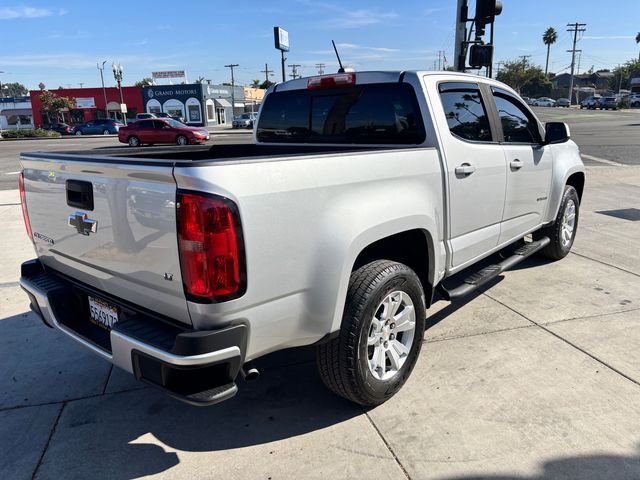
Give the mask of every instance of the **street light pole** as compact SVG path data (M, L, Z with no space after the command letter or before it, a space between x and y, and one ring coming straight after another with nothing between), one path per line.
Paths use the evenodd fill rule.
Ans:
M121 83L122 81L124 68L123 68L122 64L116 65L114 62L112 65L112 70L119 90L121 103L120 102L121 108L120 108L123 119L123 122L126 127L127 121L126 117L125 112L122 111L122 106L124 103Z
M106 62L106 60L102 62L102 67L100 67L99 63L96 64L99 71L100 71L101 81L104 99L105 107L105 113L108 119L107 99L106 92L106 91L104 83L104 79L103 74L104 66Z

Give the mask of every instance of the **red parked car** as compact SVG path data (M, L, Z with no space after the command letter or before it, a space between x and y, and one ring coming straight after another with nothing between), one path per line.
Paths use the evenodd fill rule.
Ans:
M125 127L121 127L118 133L119 142L127 143L132 147L137 147L144 144L149 145L163 143L182 145L197 144L202 143L210 138L209 133L204 127L189 127L179 122L169 118L156 118L150 119L140 120Z

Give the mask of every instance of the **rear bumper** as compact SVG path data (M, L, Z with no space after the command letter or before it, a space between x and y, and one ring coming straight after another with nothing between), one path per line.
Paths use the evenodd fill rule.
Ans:
M235 380L244 362L248 335L247 326L240 324L217 330L191 330L164 319L74 281L43 266L37 259L23 263L20 284L30 298L32 310L50 327L58 328L76 341L117 366L135 375L137 379L161 389L170 395L188 403L201 406L211 405L233 397L237 391ZM120 319L110 332L91 324L88 319L88 294L100 297L118 307Z

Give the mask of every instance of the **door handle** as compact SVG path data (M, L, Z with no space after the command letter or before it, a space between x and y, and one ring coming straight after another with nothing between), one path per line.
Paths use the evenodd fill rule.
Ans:
M510 164L511 169L516 170L518 170L524 166L524 163L518 159L515 159L511 161Z
M471 165L468 163L463 163L463 164L455 168L455 174L458 175L469 175L475 172L475 166Z

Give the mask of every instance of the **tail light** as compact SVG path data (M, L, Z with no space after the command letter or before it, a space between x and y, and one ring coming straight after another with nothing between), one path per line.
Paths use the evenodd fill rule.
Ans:
M178 193L179 245L182 275L186 294L193 300L203 302L227 300L242 295L245 289L245 280L242 237L237 209L234 203L222 197L187 193Z
M25 190L24 183L24 172L22 171L19 175L18 180L19 186L19 190L21 205L23 216L24 221L27 233L30 239L33 240L32 230L30 224L26 202Z
M329 88L350 87L355 86L356 82L356 74L352 72L350 73L346 73L330 75L310 77L307 82L307 89L312 90Z

